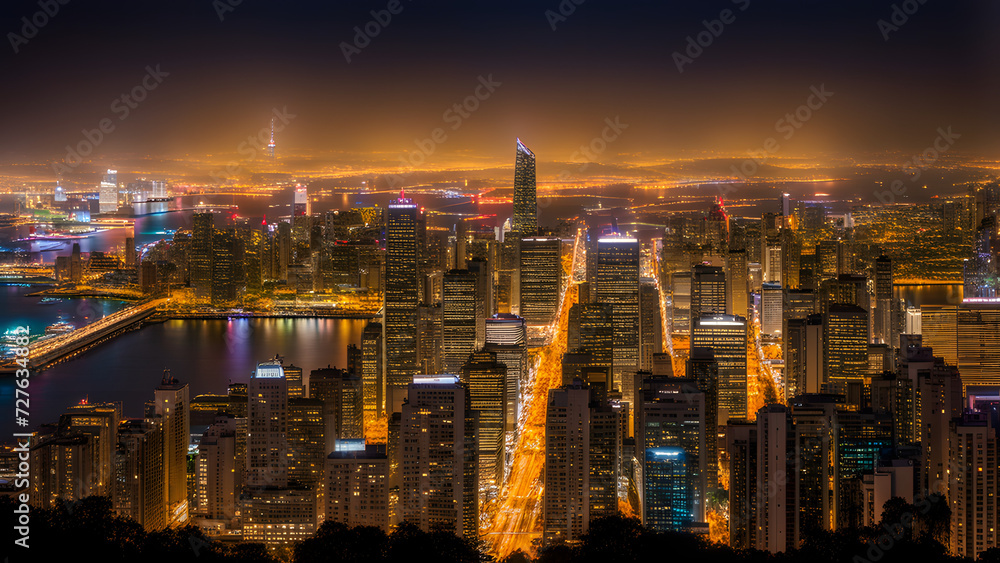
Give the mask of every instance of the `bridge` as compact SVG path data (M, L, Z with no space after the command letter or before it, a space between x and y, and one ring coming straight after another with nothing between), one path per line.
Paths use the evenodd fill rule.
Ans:
M157 308L166 303L168 299L152 299L107 316L92 323L66 334L33 343L29 346L29 366L34 371L74 354L139 323L157 312ZM0 366L0 373L4 374L13 373L18 367L14 362L8 361Z

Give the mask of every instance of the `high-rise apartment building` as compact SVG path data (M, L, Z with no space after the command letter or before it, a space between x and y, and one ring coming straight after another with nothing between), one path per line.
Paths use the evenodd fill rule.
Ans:
M247 479L247 486L252 489L275 488L285 488L288 484L288 395L287 382L280 359L259 363L251 376L248 388Z
M351 527L362 526L372 526L388 532L390 515L389 500L389 463L386 453L386 446L373 444L364 445L362 441L359 447L348 447L338 448L326 457L324 491L325 517L327 521L339 522Z
M186 383L181 383L166 371L159 386L154 390L154 415L158 417L163 424L164 467L168 524L187 522L188 517L187 457L190 440L190 409L189 388Z

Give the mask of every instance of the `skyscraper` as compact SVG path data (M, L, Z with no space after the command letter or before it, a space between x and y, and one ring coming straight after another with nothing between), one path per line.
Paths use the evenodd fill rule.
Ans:
M385 409L385 381L383 369L382 355L383 341L382 335L383 329L381 323L371 322L366 325L362 334L361 347L362 363L361 376L363 384L364 412L367 417L374 418L383 414Z
M638 370L640 329L639 316L639 244L636 238L618 236L603 238L598 241L598 258L596 268L596 302L612 304L614 349L613 370L613 383L622 392L624 400L634 405L633 375Z
M212 289L214 232L214 217L212 213L194 213L191 243L189 253L189 264L191 285L197 299L207 299L211 297Z
M114 466L115 477L113 497L116 514L130 518L141 524L146 531L160 530L166 526L166 505L163 485L165 478L163 463L163 430L158 421L147 421L137 419L123 422L118 430L118 443Z
M259 363L251 377L248 389L247 484L251 488L283 488L288 486L288 395L287 382L280 359Z
M719 382L719 420L747 417L747 329L745 317L732 315L715 315L703 317L695 321L692 331L691 348L711 348L718 366Z
M506 366L499 362L496 353L488 351L480 351L472 354L462 369L462 380L469 392L469 408L477 413L477 423L476 432L478 445L479 473L479 492L487 499L496 495L503 483L505 463L506 393Z
M389 522L389 466L385 445L370 444L359 448L344 447L339 448L328 455L325 468L325 517L327 521L340 522L349 526L373 526L388 532Z
M401 485L399 495L402 519L414 523L423 530L450 529L457 535L475 539L478 535L478 467L474 417L467 403L467 391L456 376L416 376L407 388L407 398L402 407L401 427L399 432Z
M515 432L520 411L519 405L521 381L527 378L528 363L526 327L524 319L518 316L509 314L498 314L486 320L486 341L485 350L496 354L498 362L506 365L505 402L505 432Z
M519 313L531 326L539 326L551 324L558 314L560 301L562 276L561 253L561 240L553 237L543 238L530 237L520 240L519 305Z
M590 444L590 392L585 386L579 384L549 391L546 415L544 481L546 485L543 492L543 544L548 544L577 541L587 531L590 520L589 508L590 480L589 448Z
M699 318L703 315L722 314L727 314L727 302L726 277L723 268L703 265L698 264L693 267L691 281L691 319Z
M530 237L537 233L536 177L535 172L535 155L517 138L516 149L513 206L514 219L512 225L512 230L521 237Z
M161 383L154 392L154 411L163 423L164 467L168 524L187 522L188 517L187 456L190 439L190 410L189 389L186 383L182 384L165 370Z
M867 374L868 360L867 354L868 346L868 316L865 310L855 305L834 303L829 306L829 310L824 319L823 343L824 379L828 386L829 392L847 394L849 384L862 385Z
M443 369L445 373L457 374L476 348L476 319L477 275L467 270L450 270L444 277L443 285L442 312Z
M384 317L385 333L385 368L387 388L404 389L417 371L417 307L419 302L418 263L418 206L401 192L399 198L390 202L387 212L385 269L386 273Z
M970 386L1000 386L1000 302L995 301L991 303L972 303L964 302L959 306L957 316L957 344L958 366L962 376L963 390Z
M882 343L891 344L892 328L892 313L893 283L892 260L883 254L874 262L875 276L875 312L873 321L873 338Z
M644 525L658 531L683 531L692 521L690 510L692 492L689 486L687 454L681 447L657 447L645 449L644 458L645 463L644 502L643 521Z

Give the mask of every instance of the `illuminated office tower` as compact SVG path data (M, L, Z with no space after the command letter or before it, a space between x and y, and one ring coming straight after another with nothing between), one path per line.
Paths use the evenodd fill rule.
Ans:
M458 373L468 358L476 349L477 276L467 270L452 270L445 274L443 284L442 312L443 372L453 374Z
M289 454L288 471L289 482L310 489L315 489L316 485L321 482L324 468L324 460L327 453L325 445L325 427L324 412L325 402L315 398L288 398L287 424L288 432L288 450ZM356 429L351 437L358 437ZM353 393L359 398L359 393Z
M693 381L698 390L704 394L705 411L704 415L706 439L704 456L706 460L705 472L706 476L705 482L709 490L719 488L718 475L719 466L718 459L719 455L717 438L719 426L718 411L718 387L719 383L718 366L711 348L692 348L686 367L686 379Z
M892 338L893 317L892 313L893 299L893 267L891 259L883 255L874 261L875 293L875 303L873 325L873 337L877 342L891 344Z
M384 444L365 444L361 442L360 447L349 447L339 448L328 455L326 459L324 496L326 521L339 522L351 527L364 526L376 527L388 533L389 526L389 464Z
M829 306L829 311L825 316L823 326L823 345L824 379L832 393L847 394L850 385L863 385L867 376L868 362L867 352L868 346L868 316L865 310L855 305L834 303ZM854 399L848 398L854 404L859 404Z
M957 338L958 368L962 375L963 389L973 386L1000 386L1000 302L978 304L964 303L958 307L957 322Z
M723 268L701 265L697 265L692 269L691 282L691 301L690 310L692 319L697 319L704 315L727 314L727 301L726 278Z
M498 362L506 366L505 395L505 432L515 432L520 411L519 404L522 379L526 381L528 373L527 338L524 318L509 314L497 314L486 320L486 341L485 350L496 354Z
M245 290L244 247L242 242L231 230L223 231L216 230L213 235L212 254L211 304L215 307L233 307L240 301Z
M574 303L569 311L568 342L567 351L582 350L588 352L592 355L591 365L606 368L610 371L613 365L614 355L614 328L613 305L605 303Z
M401 484L399 495L402 520L414 523L423 531L442 529L451 530L457 535L475 539L478 535L478 466L475 430L475 419L467 404L466 389L455 376L416 376L407 389L407 400L403 403L399 435Z
M187 458L190 435L190 409L189 388L186 383L182 384L170 375L169 370L165 370L161 383L154 391L154 413L162 421L164 436L164 469L166 490L165 497L167 504L167 525L188 521Z
M484 500L495 497L503 483L505 463L506 393L506 366L499 362L495 353L488 351L480 351L472 354L461 370L462 381L468 390L469 408L477 413L478 470L480 495L484 495Z
M54 189L54 202L67 202L66 194L65 190L61 184L61 181L56 180L58 181Z
M613 383L621 392L624 400L634 405L633 376L639 365L639 342L640 334L639 311L639 244L636 238L622 237L609 237L598 240L598 258L596 268L596 302L610 304L613 312Z
M114 492L110 495L113 499L115 511L118 516L130 518L143 526L146 531L160 530L166 526L165 502L163 485L165 478L163 464L162 427L156 422L138 419L123 421L118 430L118 442L114 463Z
M726 284L728 295L727 300L728 308L726 313L742 316L747 316L748 302L747 280L749 275L746 251L742 249L728 251L726 263Z
M728 418L743 418L747 416L747 327L745 318L733 315L714 315L696 320L692 330L691 348L711 348L718 366L719 380L719 420L728 420Z
M954 305L920 305L920 329L916 334L922 335L922 345L933 349L935 354L941 357L950 365L959 366L958 353L958 307Z
M761 301L761 333L764 335L779 336L781 334L783 319L783 303L784 297L781 284L772 282L765 282L762 284Z
M231 527L236 516L238 495L242 485L243 470L236 465L238 435L240 430L238 421L234 416L220 414L212 425L205 431L199 444L197 457L195 461L196 471L197 502L196 513L202 519L221 521L226 528Z
M590 390L578 382L578 384L550 390L547 399L545 438L544 490L543 495L543 545L577 541L587 531L590 520L590 416Z
M861 484L862 475L876 471L883 451L890 450L893 446L893 423L892 414L885 412L872 412L869 408L859 411L839 410L834 421L837 426L836 471L835 488L839 489L837 495L836 528L856 528L862 525L862 518L857 490L857 486Z
M214 227L214 215L210 213L194 213L193 218L193 224L189 256L190 281L196 298L201 299L210 299L212 290Z
M385 371L387 394L389 389L405 389L417 370L417 307L419 300L419 289L417 263L418 259L418 206L401 193L400 198L390 202L387 210L385 267L386 271L384 316L385 336Z
M757 494L756 499L756 549L769 551L773 553L786 552L794 548L794 529L789 529L794 519L788 517L794 506L794 494L798 476L789 463L789 451L794 452L794 436L790 411L783 405L766 405L757 412L757 476L759 487L767 494Z
M362 365L361 374L363 385L363 408L366 416L373 419L383 414L385 410L385 383L382 360L383 329L381 323L375 322L369 322L363 331L361 342L361 357Z
M1000 547L1000 468L1000 437L990 418L989 413L966 411L960 420L953 425L950 455L951 467L948 477L949 483L948 499L951 511L950 551L953 556L977 559L984 551Z
M324 441L325 445L323 454L334 450L337 439L360 439L364 437L363 385L361 379L346 370L329 367L313 370L310 375L310 398L323 400Z
M99 191L99 213L114 213L118 208L119 187L117 179L117 171L112 169L108 169L100 184Z
M821 315L815 314L805 318L788 319L783 337L785 369L784 368L785 394L786 401L805 393L820 393L823 389L823 324Z
M658 447L645 449L643 525L658 531L683 531L692 523L690 511L692 493L689 484L687 453L680 447Z
M248 487L252 489L273 488L285 488L288 484L288 395L287 381L280 360L272 360L258 364L251 377L248 389L247 482Z
M798 396L790 402L792 423L789 427L794 446L790 451L795 465L797 476L792 494L796 503L787 507L790 514L795 514L793 529L789 531L793 536L792 541L797 545L812 534L821 530L834 530L836 519L838 481L836 477L838 436L835 429L837 404L834 396L828 395L807 394Z
M559 311L562 277L561 252L561 240L555 237L537 238L523 238L520 243L519 308L519 313L530 326L542 326L551 324L555 321Z
M707 440L716 438L716 432L706 429L706 396L698 388L698 382L688 379L646 379L637 395L636 414L636 446L645 462L642 474L646 476L642 506L643 523L648 526L667 526L655 529L680 529L672 526L685 525L691 522L704 522L707 490ZM665 458L654 453L662 448L676 448L683 452L684 484L671 483L670 488L683 491L682 497L670 496L657 498L667 484L655 481L650 462L657 463ZM665 502L666 506L658 506L656 502ZM683 498L684 504L677 504ZM676 513L672 518L668 513Z
M651 371L652 369L654 355L662 352L662 318L660 308L660 297L658 288L653 280L644 278L640 286L640 369L644 371Z
M757 513L756 508L758 486L757 467L758 443L757 434L757 422L734 422L726 425L726 448L729 464L729 507L730 511L729 528L730 546L736 549L751 549L756 547Z
M512 231L520 237L530 237L537 233L536 177L535 172L535 155L517 138L514 181L513 216Z
M88 470L93 477L91 485L95 494L110 496L113 489L115 451L118 446L116 434L122 415L120 403L106 403L92 404L85 401L80 404L69 407L59 420L60 432L66 434L82 434L90 436L94 457L86 463L90 466Z

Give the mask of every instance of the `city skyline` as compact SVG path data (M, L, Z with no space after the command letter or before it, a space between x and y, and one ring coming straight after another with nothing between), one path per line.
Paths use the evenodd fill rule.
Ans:
M284 563L400 563L434 558L444 563L647 563L668 557L700 561L998 563L1000 554L1000 171L997 6L969 1L799 2L511 2L493 5L383 0L354 5L212 1L79 4L63 0L15 0L0 8L7 93L0 149L0 394L0 519L6 560L99 559Z

